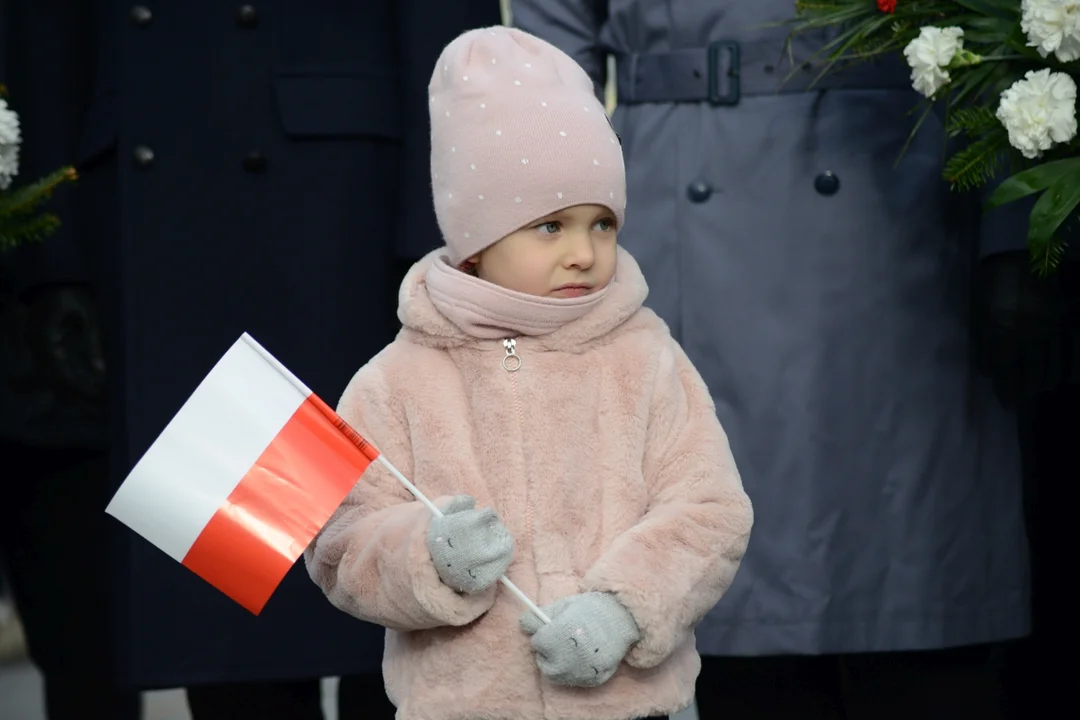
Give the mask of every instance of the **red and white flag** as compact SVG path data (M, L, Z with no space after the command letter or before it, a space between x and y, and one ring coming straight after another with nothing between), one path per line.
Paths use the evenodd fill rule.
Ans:
M368 467L380 454L295 376L246 333L224 355L129 474L105 511L255 614L259 614L282 579Z
M246 332L222 357L130 473L105 511L256 615L260 613L277 586L373 461L379 463L436 516L443 513L369 443ZM501 582L545 623L551 620L504 575Z

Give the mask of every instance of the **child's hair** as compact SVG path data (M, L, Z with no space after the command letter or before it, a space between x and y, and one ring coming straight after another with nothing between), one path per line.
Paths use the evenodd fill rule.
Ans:
M431 146L432 182L436 214L453 263L458 264L533 221L572 205L593 204L609 207L621 228L626 204L625 176L621 145L585 71L567 55L550 44L520 30L499 26L469 31L450 43L440 56L430 83Z

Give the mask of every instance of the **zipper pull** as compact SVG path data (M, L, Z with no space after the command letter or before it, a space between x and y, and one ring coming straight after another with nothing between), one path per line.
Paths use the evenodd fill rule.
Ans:
M522 364L521 358L516 352L516 339L511 338L503 340L503 343L506 353L502 360L502 367L508 372L515 372L519 370Z

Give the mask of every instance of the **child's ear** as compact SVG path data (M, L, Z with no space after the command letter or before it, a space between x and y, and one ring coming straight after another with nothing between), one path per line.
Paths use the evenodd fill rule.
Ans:
M479 264L481 255L478 253L468 258L466 261L469 265L475 266Z

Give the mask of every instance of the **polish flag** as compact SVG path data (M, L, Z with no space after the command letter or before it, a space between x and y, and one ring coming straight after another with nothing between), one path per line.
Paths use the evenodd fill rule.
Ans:
M246 332L222 357L130 473L105 511L257 616L283 578L372 462L380 458L379 451L356 433L339 416Z
M130 473L105 511L257 616L285 575L373 462L380 464L436 517L443 513L380 453L246 332L222 357ZM544 612L504 575L500 582L545 623L551 622Z

